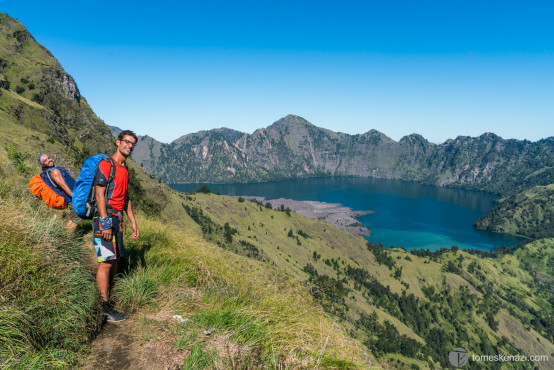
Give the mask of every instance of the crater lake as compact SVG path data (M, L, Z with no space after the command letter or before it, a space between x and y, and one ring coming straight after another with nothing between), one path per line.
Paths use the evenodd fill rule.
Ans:
M407 249L425 249L434 250L456 246L462 249L477 249L487 251L498 246L512 246L525 239L521 237L473 229L473 223L492 209L495 205L495 197L489 193L453 188L446 188L396 180L388 180L368 178L309 178L260 183L238 184L207 184L212 192L232 196L256 196L268 199L285 198L300 201L304 200L332 203L339 203L356 211L373 211L374 213L360 217L359 221L370 228L372 236L366 238L373 243L381 242L386 247L403 247ZM170 184L172 188L184 192L193 192L206 183L198 184Z

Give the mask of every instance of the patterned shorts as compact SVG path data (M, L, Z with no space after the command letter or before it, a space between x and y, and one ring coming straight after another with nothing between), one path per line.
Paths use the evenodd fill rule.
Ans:
M107 241L102 238L102 233L99 226L99 220L98 216L93 219L93 233L94 231L93 244L97 256L98 262L103 262L117 259L124 256L123 229L122 226L124 222L121 222L119 217L113 215L110 216L112 223L112 240Z

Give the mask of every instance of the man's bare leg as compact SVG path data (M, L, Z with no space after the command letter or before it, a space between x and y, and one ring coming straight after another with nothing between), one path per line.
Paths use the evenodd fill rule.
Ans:
M109 298L109 293L110 289L113 284L113 278L115 274L117 267L117 260L110 260L112 261L100 262L98 265L97 278L97 282L103 304L104 313L105 317L108 322L117 322L125 320L127 317L127 315L123 313L117 311L112 308L108 300Z
M117 272L117 269L118 259L110 261L112 264L110 270L109 280L108 291L108 299L114 285L114 278Z
M100 292L101 298L103 302L108 302L108 293L110 285L111 279L110 273L114 264L116 265L116 261L112 261L98 262L98 268L96 277L98 288Z
M71 233L75 232L76 228L77 228L78 224L73 222L72 220L68 220L67 224L66 225L66 229Z

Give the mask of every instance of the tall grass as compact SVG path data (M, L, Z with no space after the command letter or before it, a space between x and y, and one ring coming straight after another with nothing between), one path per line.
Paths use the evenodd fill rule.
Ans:
M136 312L138 309L155 304L159 291L159 278L156 273L156 269L147 269L144 267L139 267L137 270L122 276L117 279L117 283L114 288L113 294L117 299L120 308L126 312L131 313Z
M98 299L94 280L85 267L86 253L80 245L80 240L68 235L58 219L49 217L25 202L15 199L1 198L0 206L0 366L19 368L68 368L76 365L91 336L96 330L99 324Z

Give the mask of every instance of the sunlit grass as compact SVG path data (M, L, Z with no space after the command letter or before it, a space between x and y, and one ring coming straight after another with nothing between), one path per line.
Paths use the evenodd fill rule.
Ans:
M0 199L0 264L1 268L0 281L0 362L9 367L35 368L67 367L78 363L82 351L86 350L90 338L98 326L98 314L97 293L93 278L83 265L85 254L78 241L68 236L60 224L42 216L24 204L16 204L8 200Z
M209 243L197 236L184 233L180 230L153 220L140 218L141 236L138 240L126 239L128 252L137 262L129 261L128 266L138 266L118 278L113 296L118 304L133 311L140 309L150 312L163 309L179 314L189 319L177 332L176 346L196 353L203 359L211 358L209 347L197 347L207 339L199 333L210 327L216 335L225 335L228 341L240 345L244 350L240 355L242 364L249 362L251 366L314 366L318 360L330 368L359 367L364 361L362 348L345 334L342 328L326 316L320 307L315 306L306 287L300 283L262 262L244 259ZM185 289L191 289L199 294L195 296L178 294ZM144 299L151 293L153 299ZM160 295L157 300L153 298L156 294ZM218 361L232 361L224 358ZM184 366L192 366L189 361ZM325 339L329 335L325 348Z

